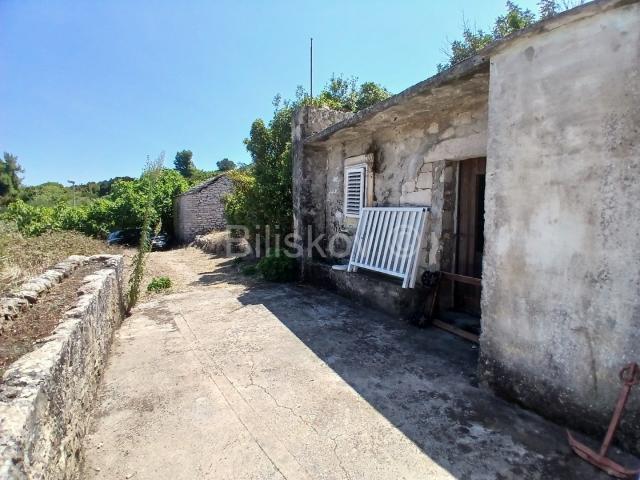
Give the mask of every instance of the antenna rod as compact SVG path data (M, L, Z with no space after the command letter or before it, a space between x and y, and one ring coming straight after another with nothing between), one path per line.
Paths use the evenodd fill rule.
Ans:
M313 98L313 39L311 36L310 43L310 96L312 100Z

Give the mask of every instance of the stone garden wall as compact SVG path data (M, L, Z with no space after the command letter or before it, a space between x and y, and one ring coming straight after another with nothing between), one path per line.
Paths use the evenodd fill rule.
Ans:
M123 257L118 255L103 255L91 257L72 257L54 268L60 274L46 273L39 279L50 277L53 282L59 281L80 264L96 262L99 269L86 277L78 293L78 302L62 316L61 322L51 335L43 340L38 348L15 361L4 374L0 390L0 478L23 479L44 479L51 480L76 478L81 460L81 445L88 423L88 415L105 363L115 329L119 326L124 314L122 299L123 277ZM24 285L30 293L49 288L46 282L37 279ZM18 298L30 302L31 293ZM24 308L23 304L15 306L14 310Z

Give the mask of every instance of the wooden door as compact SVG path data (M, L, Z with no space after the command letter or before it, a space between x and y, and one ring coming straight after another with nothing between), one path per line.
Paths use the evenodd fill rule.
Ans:
M460 161L458 183L458 222L455 273L480 278L482 277L482 260L484 245L484 202L486 163L485 157ZM456 308L475 315L480 315L480 287L466 284L457 284L455 288L454 303Z

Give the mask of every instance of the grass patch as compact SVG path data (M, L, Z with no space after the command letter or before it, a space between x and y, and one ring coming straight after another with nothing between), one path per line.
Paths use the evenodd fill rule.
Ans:
M154 277L151 281L147 287L147 291L150 292L159 293L163 291L171 288L172 284L171 279L165 276L159 277Z

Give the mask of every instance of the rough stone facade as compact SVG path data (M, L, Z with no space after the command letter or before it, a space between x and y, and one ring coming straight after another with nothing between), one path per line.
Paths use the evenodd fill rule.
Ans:
M446 105L457 95L458 99L453 108L434 108L428 104L404 119L402 111L395 112L390 126L387 115L379 118L374 126L364 129L356 135L338 135L325 142L306 142L294 136L294 185L298 184L299 191L294 189L294 215L301 219L296 224L296 233L306 241L308 227L312 228L314 236L324 235L323 248L327 248L327 239L339 232L352 238L357 227L357 220L344 215L344 167L353 158L366 154L371 160L373 191L367 206L430 206L420 254L418 275L427 270L449 269L451 261L457 161L486 155L488 72L480 71L463 83L440 88L437 102ZM294 120L294 132L309 131L303 122L313 123L317 114L327 117L323 110L306 107Z
M227 225L224 213L223 197L233 191L234 187L231 179L225 173L189 190L177 198L174 208L175 214L175 224L174 228L177 239L180 243L191 243L196 236L217 230L224 230Z
M354 156L369 155L373 172L372 206L430 205L419 270L453 270L460 160L486 157L485 217L482 292L482 321L480 376L486 386L549 417L590 433L603 433L620 389L617 371L628 362L640 360L640 146L640 5L637 0L595 0L498 42L464 62L350 118L343 119L315 134L309 127L317 113L311 108L294 118L294 181L303 186L294 191L296 230L305 245L307 228L326 236L339 232L352 236L358 222L343 215L344 168ZM302 274L315 276L351 295L390 311L399 305L391 296L386 300L379 289L358 287L358 273L332 272L329 276L314 266L317 259L303 259ZM620 443L635 453L640 452L640 396L633 396L619 430ZM406 302L402 308L416 308L419 302ZM381 277L381 285L394 283Z
M63 315L60 325L37 349L25 355L12 364L5 373L0 388L0 478L23 479L44 479L51 480L76 478L82 457L81 445L88 423L88 415L104 366L114 331L120 325L124 312L122 301L123 275L123 256L101 255L82 260L101 264L102 268L87 276L80 290L77 304Z

